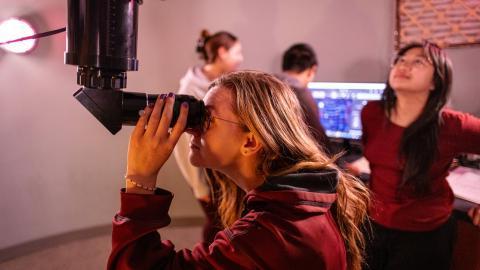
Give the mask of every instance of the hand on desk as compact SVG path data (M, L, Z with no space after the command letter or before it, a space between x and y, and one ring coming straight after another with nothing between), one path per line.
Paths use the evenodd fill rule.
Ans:
M365 157L362 156L362 157L352 162L344 164L344 169L351 174L358 177L362 174L369 174L371 173L368 161Z
M480 206L479 206L471 208L468 212L468 214L472 220L472 223L476 226L480 227Z

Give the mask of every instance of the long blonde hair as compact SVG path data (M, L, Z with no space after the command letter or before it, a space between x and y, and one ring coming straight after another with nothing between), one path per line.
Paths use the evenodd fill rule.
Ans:
M303 112L294 92L290 88L270 74L256 71L241 71L228 74L213 82L210 88L217 86L225 88L231 91L233 98L233 109L242 123L260 139L263 147L257 169L258 174L265 177L291 173L303 169L335 169L338 173L337 200L332 210L345 244L349 269L361 269L365 240L360 228L366 219L368 206L370 201L367 188L355 178L339 169L314 140L304 120ZM216 197L219 203L219 214L224 226L230 226L239 218L243 207L242 200L245 193L224 175L217 171L207 170L208 177L214 179L219 186L219 192Z

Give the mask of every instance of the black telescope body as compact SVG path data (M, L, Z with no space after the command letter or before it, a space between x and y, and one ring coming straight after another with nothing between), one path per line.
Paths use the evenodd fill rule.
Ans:
M138 25L138 10L143 1L137 0L68 0L67 48L65 54L65 64L77 65L77 84L82 86L73 96L100 121L113 135L120 130L122 125L134 125L139 117L139 111L145 108L149 103L154 103L158 95L152 95L141 93L124 92L120 90L127 87L127 71L138 71L138 61L136 57ZM177 95L175 101L173 118L171 123L173 127L178 117L181 102L189 102L189 111L187 123L187 128L195 128L201 126L205 119L205 108L203 102L198 100L191 96Z

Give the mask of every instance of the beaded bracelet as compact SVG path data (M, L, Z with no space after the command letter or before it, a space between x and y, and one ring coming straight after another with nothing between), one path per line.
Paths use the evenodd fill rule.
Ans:
M149 187L136 182L127 177L125 177L127 181L128 181L133 184L133 185L142 189L150 191L154 191L155 189L155 187Z

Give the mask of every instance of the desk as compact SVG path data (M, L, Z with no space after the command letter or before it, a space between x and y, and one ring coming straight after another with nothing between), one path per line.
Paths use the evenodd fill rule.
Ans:
M454 210L453 214L457 219L457 239L454 248L452 266L451 270L480 270L480 228L473 225L470 218L465 212L476 204L457 198L454 202Z
M480 170L476 170L463 167L460 167L452 171L448 179L456 196L453 207L454 208L453 215L457 220L457 237L454 248L452 262L452 270L480 270L480 228L473 225L470 218L466 212L477 204L474 203L457 197L469 198L477 202L480 200L480 194L477 195L475 192L480 189ZM370 171L368 161L363 157L352 160L348 160L350 166L354 166L356 172L360 174L362 180L368 180ZM468 177L467 181L462 182L462 177ZM478 174L478 179L476 178L475 174ZM478 180L478 186L475 182ZM461 185L466 183L468 185Z
M451 172L447 179L457 197L454 202L454 210L453 214L457 219L457 236L456 243L454 247L452 266L452 270L480 270L480 229L472 224L470 218L467 214L468 210L476 205L480 200L480 170L463 167L458 167ZM462 199L467 197L469 200Z

